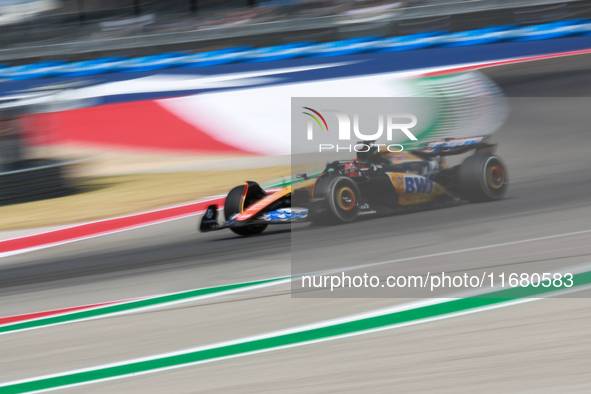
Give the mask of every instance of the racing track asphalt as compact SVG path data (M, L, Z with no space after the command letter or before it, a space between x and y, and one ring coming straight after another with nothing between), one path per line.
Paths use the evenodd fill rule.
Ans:
M226 232L199 234L195 232L196 218L184 219L7 258L0 260L0 316L170 292L290 274L291 245L302 259L343 252L336 264L351 265L389 260L590 229L591 159L587 149L591 146L589 103L591 83L587 73L591 55L576 56L494 68L484 71L512 97L528 97L511 100L512 110L508 124L494 136L510 172L510 188L505 200L486 204L460 204L447 208L361 221L346 226L326 227L293 226L292 232L279 226L258 237L240 238ZM465 317L461 325L453 320L359 339L351 339L343 344L331 343L256 357L251 360L234 360L210 365L86 387L83 392L193 392L191 380L198 375L201 389L243 391L330 391L362 390L364 381L376 391L390 392L391 384L398 384L406 390L454 388L461 382L476 390L485 375L490 390L502 388L495 379L507 379L517 386L504 386L504 391L527 390L527 383L560 384L575 391L589 389L588 383L576 377L591 372L582 366L587 347L583 345L590 316L588 300L548 300L546 305L526 305ZM94 366L92 354L74 364L66 346L72 341L72 352L87 351L82 339L95 338L107 342L105 331L122 333L115 360L102 353L101 363L181 348L186 332L171 343L143 342L126 352L126 346L137 335L138 325L164 331L174 329L174 323L161 328L162 319L173 322L211 320L200 332L200 340L225 338L216 327L235 336L260 333L289 324L295 325L397 303L405 300L295 300L288 297L288 287L235 297L199 310L181 309L166 312L168 317L153 315L138 322L111 320L99 324L103 332L92 327L81 339L73 328L29 334L30 344L19 348L17 336L0 338L0 354L4 355L0 382L79 367L87 361ZM582 236L572 241L554 240L543 245L504 248L499 257L487 252L471 254L466 263L449 257L415 262L425 269L434 269L441 263L460 269L481 259L484 264L521 264L524 268L533 261L546 268L590 262L589 236ZM277 379L255 377L265 368L277 372ZM54 356L51 369L32 361ZM434 374L433 384L414 374L419 372ZM386 341L397 341L396 351L380 345ZM562 373L566 377L549 381L553 373ZM515 372L504 371L502 364L515 366ZM350 361L364 358L366 368ZM248 306L231 305L248 298ZM390 368L402 371L389 379ZM240 316L244 330L232 320ZM52 338L63 347L51 348ZM518 363L530 363L532 370L526 369ZM515 354L515 359L507 360L506 355ZM516 256L533 254L531 259ZM311 377L305 384L300 377ZM551 263L545 264L543 252ZM423 347L411 346L418 341Z

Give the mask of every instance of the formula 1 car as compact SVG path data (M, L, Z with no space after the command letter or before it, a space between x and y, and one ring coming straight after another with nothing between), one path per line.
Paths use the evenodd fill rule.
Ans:
M497 144L490 144L488 135L472 138L450 139L428 142L410 153L400 152L393 153L372 141L359 142L360 149L355 159L328 162L325 169L318 177L309 178L307 174L298 174L299 181L293 186L284 187L269 194L255 182L249 181L232 189L227 196L224 205L225 223L218 223L218 205L210 205L203 216L199 229L203 232L228 229L239 235L254 235L262 233L268 225L305 221L324 223L350 222L364 215L380 215L442 203L464 200L479 202L499 200L505 195L508 187L508 176L505 164L494 153ZM448 168L444 164L445 156L460 154L475 151L459 165Z

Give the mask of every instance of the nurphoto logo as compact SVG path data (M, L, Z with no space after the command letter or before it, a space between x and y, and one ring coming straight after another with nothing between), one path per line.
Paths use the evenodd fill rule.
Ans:
M417 118L414 114L408 113L398 113L378 114L378 129L375 133L365 134L361 132L359 125L359 113L353 113L353 133L357 140L364 141L377 141L384 133L385 128L387 141L392 141L395 130L401 132L410 140L415 141L419 139L409 130L417 125ZM307 124L307 140L313 140L315 124L317 124L320 131L329 131L328 123L322 113L335 115L338 123L338 137L339 141L350 141L352 136L351 129L351 121L349 115L342 111L331 109L323 109L318 111L309 107L303 107L307 112L301 112L309 117ZM319 144L319 151L345 151L366 152L369 148L368 144L358 143L356 144L343 145L335 144ZM390 144L372 144L375 146L385 146L391 152L401 152L405 148L400 144Z

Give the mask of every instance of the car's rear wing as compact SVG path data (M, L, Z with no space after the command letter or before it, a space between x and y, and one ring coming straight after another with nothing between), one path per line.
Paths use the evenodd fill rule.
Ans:
M440 140L427 142L419 149L414 150L411 152L423 156L444 156L461 154L472 150L476 150L476 153L492 153L495 151L497 144L492 144L488 142L491 136L483 136L464 138L448 138Z

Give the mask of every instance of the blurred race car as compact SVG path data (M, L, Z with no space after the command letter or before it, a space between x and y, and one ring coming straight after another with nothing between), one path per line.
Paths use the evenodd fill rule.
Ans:
M255 182L249 181L232 189L227 196L224 205L225 223L218 223L218 205L210 205L206 211L199 226L201 232L228 229L239 235L259 235L270 224L281 224L303 221L323 223L339 223L350 222L361 216L378 215L419 208L436 204L464 200L475 202L495 201L502 198L506 193L508 186L508 176L506 166L495 154L496 144L491 144L487 135L472 138L447 139L425 143L422 147L409 153L403 152L392 153L373 141L358 142L359 150L355 159L328 162L323 172L317 177L309 178L307 174L298 174L299 183L268 193ZM447 169L444 163L446 156L460 154L475 151L459 165Z

